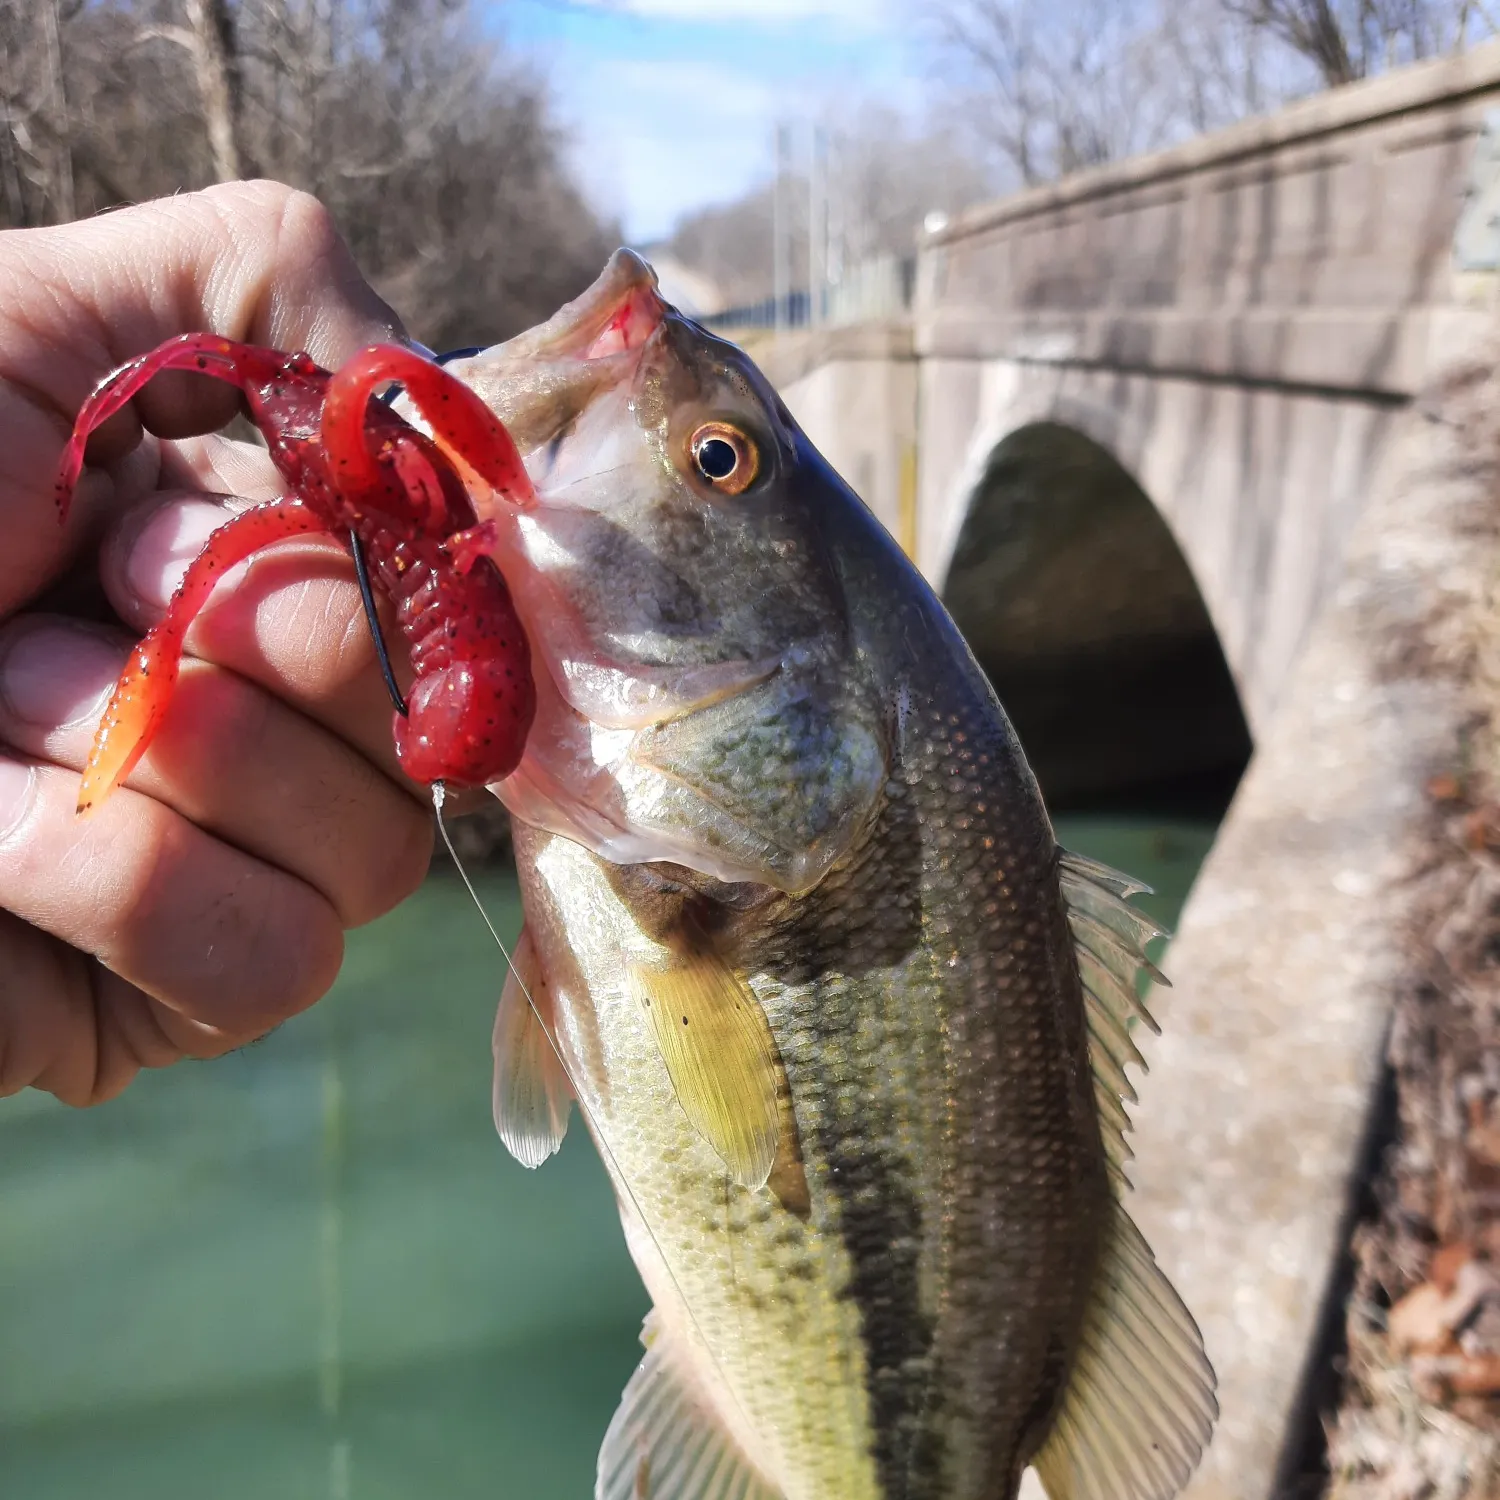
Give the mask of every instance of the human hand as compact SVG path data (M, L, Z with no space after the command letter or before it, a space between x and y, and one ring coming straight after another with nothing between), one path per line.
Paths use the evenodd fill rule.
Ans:
M282 546L227 576L188 636L189 655L161 732L130 779L87 821L73 817L79 777L105 699L135 637L160 616L186 565L226 514L225 496L260 502L282 489L265 451L214 434L237 411L237 392L198 375L165 374L96 434L67 527L58 526L52 479L79 404L114 366L176 334L200 329L288 350L302 349L332 367L365 343L401 336L394 316L362 279L322 207L274 183L227 184L62 227L0 233L0 836L0 1096L34 1085L76 1105L112 1098L142 1068L219 1054L260 1035L326 993L342 960L342 932L387 911L419 883L431 854L431 816L395 765L389 712L349 562L331 541Z

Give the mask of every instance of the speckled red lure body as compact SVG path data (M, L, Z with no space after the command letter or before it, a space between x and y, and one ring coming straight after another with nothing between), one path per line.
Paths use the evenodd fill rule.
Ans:
M416 781L468 788L501 779L519 762L535 708L528 644L505 583L486 555L486 516L496 504L530 505L534 497L517 449L503 425L468 387L408 349L371 345L331 375L308 358L195 333L168 342L109 375L82 406L56 482L59 511L65 517L82 465L87 436L164 369L198 371L240 386L290 494L233 517L208 540L159 622L138 645L106 708L80 790L79 812L95 807L136 764L161 722L175 683L187 629L225 570L272 542L313 532L360 538L375 582L393 602L413 668L408 717L395 715L396 750L403 769ZM372 396L397 380L434 431L429 439Z

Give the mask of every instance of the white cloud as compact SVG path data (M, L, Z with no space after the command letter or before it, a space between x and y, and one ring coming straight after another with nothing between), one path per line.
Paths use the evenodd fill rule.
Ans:
M639 244L665 235L682 214L707 203L734 198L771 169L772 132L779 113L780 91L757 76L735 73L697 74L676 62L586 60L558 70L554 82L565 112L577 120L582 138L575 159L599 210L623 215L629 239Z
M573 160L599 212L622 217L629 240L637 245L667 235L680 215L707 204L732 200L772 171L773 135L778 121L799 126L825 110L828 100L869 94L893 100L907 91L908 52L896 28L885 23L901 0L571 0L566 8L550 9L551 26L532 30L534 48L576 143ZM624 24L605 22L609 15L627 18Z

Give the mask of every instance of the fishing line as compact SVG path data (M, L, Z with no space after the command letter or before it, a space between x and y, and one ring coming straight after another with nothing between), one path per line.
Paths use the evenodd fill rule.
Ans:
M442 840L472 900L492 938L504 957L508 968L521 990L538 1022L561 1063L562 1057L551 1037L530 992L512 959L510 951L500 937L483 904L453 844L444 816L447 791L443 780L432 782L431 790L437 824Z
M488 931L504 957L510 973L518 985L559 1064L567 1075L567 1064L527 985L518 970L506 945L500 937L455 849L443 814L447 796L445 784L439 779L432 784L432 794L437 823L443 842ZM655 1239L642 1210L612 1151L604 1139L597 1118L576 1089L575 1097L600 1148L630 1197L635 1210L647 1232Z
M640 1202L603 1135L598 1119L576 1088L573 1093L597 1147L606 1160L614 1178L629 1199L637 1219L655 1246L660 1263L674 1287L680 1302L699 1339L703 1351L717 1370L723 1387L744 1413L740 1397L725 1375L676 1274L642 1209ZM504 957L510 973L518 985L559 1064L570 1079L560 1048L481 900L474 885L456 851L444 818L447 790L442 780L432 782L432 798L437 824L443 843L488 931Z

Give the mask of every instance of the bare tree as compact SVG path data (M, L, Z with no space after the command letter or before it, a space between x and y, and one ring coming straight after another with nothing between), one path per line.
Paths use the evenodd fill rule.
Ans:
M243 155L240 144L242 75L235 13L228 0L182 0L182 24L154 22L143 26L138 37L141 42L160 40L181 47L188 59L200 102L216 181L233 181L243 174Z
M1224 10L1222 0L1181 0L1176 4L1159 5L1154 24L1146 29L1145 45L1158 44L1169 61L1167 75L1172 81L1173 101L1171 133L1203 133L1276 106L1291 95L1307 89L1312 82L1305 69L1276 52L1273 41L1260 34L1249 20Z
M916 124L890 108L860 102L823 115L820 125L827 143L825 177L828 214L828 272L835 283L843 269L879 256L908 256L914 252L918 228L930 212L953 213L994 193L995 181L954 130ZM765 181L730 203L713 205L682 218L664 247L676 260L711 281L730 307L755 302L772 295L773 184ZM808 265L809 183L800 171L792 173L787 195L789 248L795 287L803 288Z
M1461 48L1477 36L1495 32L1496 26L1482 0L1223 0L1227 12L1266 30L1314 66L1325 85L1343 85L1386 68Z
M1046 181L1076 169L1151 149L1274 107L1291 97L1464 45L1496 29L1485 0L1070 0L937 0L932 15L959 89L958 107L1022 184Z
M66 79L63 64L63 31L71 17L56 0L5 0L0 6L0 107L4 112L5 135L0 146L0 166L6 210L22 222L33 223L71 217L75 206L74 157L72 149Z
M930 213L948 215L993 195L995 179L953 127L926 122L918 127L891 108L865 102L830 118L825 128L829 143L828 191L835 262L857 262L882 254L911 255L919 226Z
M330 206L368 274L429 344L488 342L536 321L592 280L614 242L613 228L600 222L573 182L547 93L538 80L482 37L472 0L0 0L0 223L19 226L53 221L256 171L317 193Z
M957 108L1023 185L1046 181L1074 170L1160 146L1195 129L1210 128L1244 111L1247 87L1258 102L1262 84L1254 53L1258 39L1244 25L1235 47L1216 4L1211 14L1204 0L1017 0L940 0L931 14L960 88Z

